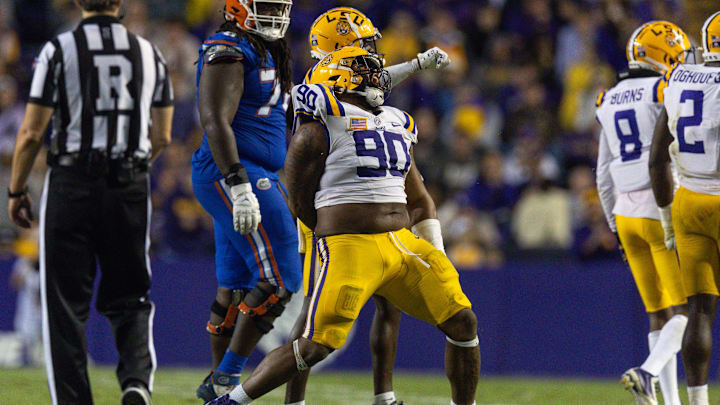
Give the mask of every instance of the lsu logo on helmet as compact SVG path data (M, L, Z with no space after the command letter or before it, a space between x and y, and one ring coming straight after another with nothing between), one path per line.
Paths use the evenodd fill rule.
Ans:
M688 37L676 24L666 21L652 21L642 25L633 32L627 45L627 55L629 68L649 69L660 73L664 73L676 64L685 62L687 53L692 49Z
M354 46L363 48L372 53L376 53L377 49L375 41L381 38L380 33L369 18L359 11L350 7L338 7L329 10L318 17L311 26L309 37L312 58L321 59L331 52L347 46Z

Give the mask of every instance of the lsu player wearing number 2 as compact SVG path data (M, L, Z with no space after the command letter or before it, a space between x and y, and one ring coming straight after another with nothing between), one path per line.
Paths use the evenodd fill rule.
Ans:
M348 46L361 48L371 53L377 54L376 41L381 38L381 34L368 17L360 11L350 7L338 7L329 10L319 16L312 25L308 37L312 59L320 60L333 51ZM384 298L380 296L372 296L376 309L370 333L370 349L372 358L374 389L375 396L373 405L389 405L398 404L392 385L392 375L397 343L401 313ZM291 340L300 337L305 325L305 318L319 268L314 236L311 230L298 220L300 254L304 254L303 278L305 289L305 298L302 313L298 319L291 335ZM396 85L415 72L427 69L440 69L448 66L450 62L447 54L439 48L435 47L419 54L413 60L391 66L386 69L391 77L391 87ZM290 380L286 387L285 403L295 405L304 404L305 389L309 375L309 370ZM413 227L413 232L421 236L426 236L435 232L438 236L431 242L443 251L442 238L439 231L440 225L438 219L432 218L420 222ZM320 65L316 65L306 73L305 84L315 83L314 70Z
M321 267L313 293L303 336L269 353L247 380L228 394L209 403L227 405L248 404L322 360L332 351L344 346L349 331L363 306L375 294L382 296L404 312L438 327L445 335L446 372L452 387L452 404L473 405L480 367L480 355L477 333L477 320L460 285L458 273L444 253L429 242L414 235L408 228L424 219L435 217L434 206L413 160L413 146L417 141L417 129L407 114L395 108L383 105L384 95L389 89L389 75L382 67L382 60L360 48L346 47L328 54L315 70L317 84L301 84L293 88L292 97L296 119L285 165L291 209L316 235Z
M665 227L665 237L676 241L680 268L688 301L689 319L682 350L688 385L690 405L705 405L709 404L707 380L712 347L712 329L718 302L720 278L720 62L720 11L705 20L701 34L704 64L677 66L664 76L658 95L665 108L656 125L650 156L650 171L655 198L660 206L665 207L669 221ZM678 172L679 187L673 198L673 178L667 173L671 159Z
M680 405L677 383L676 356L681 347L683 333L687 324L686 297L674 247L665 243L663 231L666 222L653 197L648 169L650 146L656 121L663 108L656 92L663 74L676 64L683 63L690 44L684 32L675 24L665 21L653 21L643 25L634 31L627 45L629 69L619 74L619 81L614 87L598 96L597 118L602 127L600 136L597 169L597 184L603 208L610 228L619 238L649 318L650 330L648 337L650 354L641 366L629 369L622 375L622 381L635 397L638 404L657 404L654 381L659 378L665 404Z
M200 116L205 132L200 148L194 153L192 161L192 180L195 193L202 206L213 217L216 249L216 273L218 284L216 299L210 307L210 319L206 328L210 335L213 358L213 371L197 389L196 394L205 401L212 400L239 383L240 374L250 354L262 336L272 329L274 319L281 315L291 294L299 290L302 280L301 265L297 251L297 231L285 199L286 191L278 179L277 171L283 166L286 152L286 122L282 96L291 90L290 55L284 36L290 21L291 0L226 0L224 9L225 21L216 34L205 40L200 49L197 67L198 101Z

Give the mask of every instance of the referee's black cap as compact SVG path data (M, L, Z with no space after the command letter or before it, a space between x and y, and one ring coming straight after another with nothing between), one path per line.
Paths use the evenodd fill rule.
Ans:
M118 7L122 0L75 0L81 8L86 11L91 11L100 12L105 11L112 10Z

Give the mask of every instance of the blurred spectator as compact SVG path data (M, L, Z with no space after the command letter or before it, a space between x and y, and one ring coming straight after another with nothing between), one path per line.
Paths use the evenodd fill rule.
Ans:
M518 246L524 249L546 249L550 248L561 249L569 248L572 244L572 238L570 216L570 203L568 193L564 190L553 186L551 182L545 181L537 186L533 186L526 190L514 211L512 221L512 231Z
M43 364L43 357L41 347L41 318L40 295L40 281L38 255L38 249L37 230L23 230L21 237L14 243L14 252L17 258L13 265L10 277L10 285L17 293L16 308L14 320L14 330L20 337L22 344L22 365L37 366Z
M417 22L411 14L405 11L397 11L393 16L387 28L382 31L383 38L378 42L379 51L385 53L386 63L392 65L414 59L421 50L418 38L413 34L418 31Z
M18 100L18 91L16 82L14 78L6 75L0 77L0 164L9 167L14 149L16 136L24 117L25 105Z
M574 232L573 250L583 259L613 255L617 254L618 243L616 236L609 230L598 196L596 189L584 191L581 201L584 220L576 226Z

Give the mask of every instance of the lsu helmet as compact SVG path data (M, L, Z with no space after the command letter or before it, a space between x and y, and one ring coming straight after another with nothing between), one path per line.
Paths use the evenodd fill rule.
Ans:
M687 54L692 51L689 39L682 29L675 24L667 21L652 21L642 25L633 32L627 45L627 54L628 64L630 68L650 69L660 73L664 73L676 64L685 62Z
M239 29L256 34L268 41L274 41L278 39L283 38L290 24L290 12L292 5L292 0L225 0L225 5L223 12L227 21L234 22Z
M716 12L706 20L702 28L702 40L703 56L704 62L715 62L720 61L720 12Z
M372 107L376 107L384 103L384 94L390 91L391 85L390 75L383 67L383 60L379 56L359 47L345 47L328 54L317 64L310 79L310 84L322 84L330 87L335 92L339 94L348 93L353 93L363 96Z
M354 8L346 7L338 7L329 10L319 16L312 25L309 35L309 39L312 57L319 60L335 50L348 46L354 46L363 48L372 53L377 53L376 42L381 36L378 30L367 16Z

